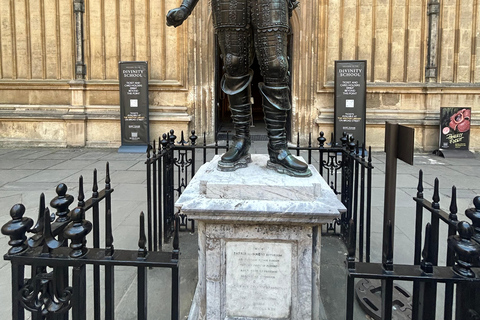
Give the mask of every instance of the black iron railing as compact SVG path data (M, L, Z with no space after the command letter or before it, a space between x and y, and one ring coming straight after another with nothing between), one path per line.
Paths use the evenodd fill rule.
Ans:
M212 150L214 155L227 150L229 146L228 136L223 146L216 140L214 144L207 145L205 132L202 145L197 145L198 138L193 130L190 137L186 140L182 131L179 142L172 129L168 134L163 134L157 149L155 140L148 148L146 164L147 182L147 207L148 225L147 230L149 247L149 251L161 250L162 244L167 242L171 239L174 228L174 217L178 214L180 221L179 226L180 230L188 230L193 232L195 228L194 222L186 216L175 211L174 202L183 192L201 164L206 163L212 155Z
M310 165L315 158L319 159L317 168L320 174L330 186L335 193L340 196L341 202L346 206L347 211L341 214L341 217L330 224L326 224L326 231L337 233L337 225L340 229L340 232L345 242L351 235L349 220L353 220L355 226L359 227L358 240L358 257L359 261L370 261L371 210L372 188L372 174L374 167L372 163L371 152L370 147L366 158L366 150L364 145L360 146L358 142L354 143L354 137L345 134L340 138L341 144L336 146L332 135L330 144L321 131L317 139L318 143L318 147L312 146L312 139L310 133L307 147L300 147L299 136L297 136L297 146L290 149L296 151L297 156L306 153L306 158Z
M355 238L351 237L349 245L349 256L347 260L347 319L353 319L355 288L355 279L360 278L381 280L381 304L375 306L371 301L363 301L360 305L365 305L367 313L376 319L392 319L392 310L400 309L398 303L393 297L395 287L394 281L400 280L413 282L413 291L411 315L413 320L430 319L436 319L437 301L437 286L440 282L445 284L445 300L440 302L443 307L443 319L469 320L480 319L480 240L480 229L472 227L468 222L459 222L457 218L456 187L452 188L451 204L448 213L440 208L439 181L435 180L432 201L426 200L423 195L423 175L420 171L417 195L414 199L416 203L414 265L401 265L390 263L364 263L355 261L355 251L356 245ZM475 208L466 210L467 215L477 224L480 220L480 196L474 199ZM391 239L394 231L390 222L387 234L383 235L384 239L389 247L387 261L393 261L393 249ZM444 266L439 266L439 243L448 243L446 262ZM439 237L440 222L446 223L448 230L448 241ZM430 218L425 227L423 251L422 246L423 217L425 212L430 213ZM351 220L351 228L355 229L354 224Z
M308 146L301 146L298 137L296 146L289 148L298 156L302 155L310 165L318 161L317 169L347 208L347 212L326 227L327 232L340 232L344 239L348 239L350 218L359 224L359 260L370 262L370 231L372 174L373 168L370 149L367 158L365 147L354 143L354 139L344 134L341 139L341 145L329 144L322 131L317 139L317 146L313 145L310 133ZM202 144L197 143L198 138L193 130L190 137L186 140L182 131L179 141L172 129L168 134L164 134L157 149L155 140L149 147L147 153L146 168L147 176L148 228L149 250L157 251L161 248L163 243L168 241L172 232L172 218L175 214L174 202L182 193L200 165L206 163L211 157L227 150L229 146L228 134L225 140L208 145L204 134ZM181 222L180 226L182 230L194 231L194 223L184 215L180 215Z
M53 319L69 320L70 316L75 320L84 320L87 316L86 290L88 281L92 282L94 296L93 303L94 319L114 319L115 273L114 267L119 266L137 267L137 293L138 319L147 319L147 268L168 268L172 270L171 275L172 286L171 319L179 319L179 284L178 263L179 251L177 218L172 252L150 252L146 250L145 220L143 211L140 215L139 250L118 250L113 247L111 193L113 192L107 163L105 188L98 192L97 173L95 169L92 196L86 201L83 189L83 176L79 180L78 206L72 210L68 208L74 201L74 197L68 194L67 186L63 183L58 185L56 189L57 196L50 202L50 206L56 209L56 214L50 215L49 208L45 206L45 196L41 194L38 217L35 227L33 220L24 216L25 208L22 204L17 204L12 207L10 214L12 219L1 228L2 233L10 237L9 243L11 247L4 258L11 261L12 277L12 320L25 320L25 310L30 311L34 320ZM104 237L105 247L100 249L101 232L100 227L100 218L105 221ZM86 248L86 237L93 229L93 248ZM87 276L87 265L93 265L93 276ZM104 315L102 316L101 296L104 292ZM104 283L102 291L101 278L101 267L103 267ZM101 217L100 205L104 201L105 209ZM87 214L91 217L93 223L85 219ZM30 275L25 275L28 267L31 271ZM32 234L27 239L27 233Z

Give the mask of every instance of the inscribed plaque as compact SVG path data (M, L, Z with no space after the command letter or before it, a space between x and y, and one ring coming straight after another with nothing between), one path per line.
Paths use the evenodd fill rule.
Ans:
M290 317L292 284L292 243L255 242L228 241L226 245L226 317L277 318L286 318Z

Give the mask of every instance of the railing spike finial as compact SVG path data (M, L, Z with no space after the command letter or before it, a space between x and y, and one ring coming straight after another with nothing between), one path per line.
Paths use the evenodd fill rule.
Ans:
M431 224L427 223L425 231L425 235L424 248L422 252L422 256L423 258L421 262L421 268L425 273L429 273L429 274L433 273L433 265L432 263L434 254L433 249L432 239L431 228Z
M368 157L368 161L371 165L372 161L372 157L371 146L369 146Z
M110 190L111 188L110 170L109 166L109 162L107 162L106 165L106 173L105 184L105 188L106 190Z
M455 253L455 264L453 267L454 272L463 277L470 278L475 278L475 273L470 269L473 267L478 267L480 264L480 244L479 244L472 240L474 229L467 221L462 221L457 224L457 229L458 235L453 235L448 238L448 245Z
M148 252L146 246L147 239L146 241L145 226L145 216L143 210L140 214L140 226L138 246L139 246L138 253L138 258L145 259L147 255Z
M28 247L25 241L26 239L26 232L31 228L33 224L33 220L27 217L23 217L25 210L25 206L22 204L16 204L11 208L10 212L11 220L1 227L1 233L11 238L8 244L12 247L8 251L8 255L17 255L23 253Z
M174 130L172 129L171 128L170 133L168 138L169 140L169 144L171 145L175 145L175 141L177 137L174 133Z
M435 178L434 185L434 193L432 199L432 207L435 209L440 209L440 205L439 200L440 202L439 189L439 179L437 178Z
M92 198L98 198L99 195L98 190L98 175L96 167L93 172L93 181L92 194Z
M85 219L85 211L82 206L78 206L72 211L71 218L72 220L69 224L65 229L63 234L65 238L70 240L70 246L71 250L69 254L70 258L80 258L86 255L89 249L86 246L86 238L87 234L91 231L93 226L91 222Z
M423 184L423 170L420 169L419 172L419 178L417 188L417 198L423 199L423 189L424 191Z
M365 143L362 143L361 150L361 157L364 162L365 159L365 154L366 150L365 147Z
M153 142L152 149L153 157L155 157L157 151L156 148L156 142L154 139Z
M52 199L50 203L50 206L56 209L57 222L66 222L70 220L70 218L68 215L69 211L69 207L74 201L74 196L67 194L68 187L63 183L57 184L56 190L57 196Z
M84 191L83 177L84 176L80 175L79 180L79 186L78 203L78 207L82 207L82 209L85 205L85 201L84 203L85 198Z
M43 234L44 242L43 247L42 254L46 254L49 255L51 251L51 250L56 249L62 246L64 242L64 240L56 240L52 232L51 221L50 217L50 212L48 208L45 209L44 218L44 227Z
M351 154L355 152L355 149L356 145L354 141L354 137L351 135L349 138L348 146L349 150L349 151Z
M347 143L348 143L348 139L347 134L346 132L343 132L342 137L340 139L342 146L342 147L346 147ZM332 140L332 146L334 143L333 138ZM332 134L333 136L333 133Z
M321 131L319 137L317 139L319 143L319 145L322 149L323 148L327 139L324 137L324 133L325 132Z
M300 147L300 135L298 131L297 134L297 147Z
M146 152L147 154L147 159L150 159L151 157L150 151L151 151L153 147L152 146L151 144L148 144Z
M451 201L449 209L450 210L449 219L453 221L458 221L457 212L458 214L457 199L456 186L452 186L452 192Z
M43 233L44 229L44 223L45 225L44 217L46 209L45 206L45 196L43 192L40 196L40 200L37 221L34 227L30 229L30 232L34 233L34 235L28 239L28 245L32 248L38 247L44 243Z
M466 216L471 219L475 232L475 236L474 234L475 239L478 239L479 244L480 242L480 196L476 196L473 200L473 202L474 208L470 208L466 210L465 211Z
M308 144L308 148L311 148L312 144L312 134L310 131L309 135Z
M162 136L162 139L160 143L161 143L163 149L166 149L168 144L167 135L165 132Z
M180 143L183 147L184 146L189 142L185 141L184 136L184 132L182 129L181 134Z
M189 138L191 145L194 146L196 145L196 142L198 138L198 136L196 136L195 131L196 130L191 130L191 136Z

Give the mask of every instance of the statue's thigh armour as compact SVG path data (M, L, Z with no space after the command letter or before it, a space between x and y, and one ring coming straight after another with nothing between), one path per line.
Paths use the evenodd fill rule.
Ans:
M279 30L288 30L289 26L288 21L288 9L287 0L251 0L252 6L252 11L251 15L252 23L253 27L259 32L266 31Z
M212 0L213 21L215 29L224 28L244 28L251 23L255 29L259 30L272 31L272 29L288 29L288 7L287 0Z
M250 22L249 11L249 7L247 4L247 0L212 0L213 22L215 28L245 28Z

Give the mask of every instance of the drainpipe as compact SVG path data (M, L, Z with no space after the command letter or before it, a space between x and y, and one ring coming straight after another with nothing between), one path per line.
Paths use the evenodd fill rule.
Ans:
M83 16L85 9L84 0L73 0L73 7L75 18L75 44L76 54L75 75L76 79L85 79L86 71L86 66L84 62L84 43L83 32L84 28L83 23Z
M425 74L426 82L437 82L437 55L439 27L439 19L440 5L439 0L430 0L428 4L429 30L428 34L427 51L427 65L425 70Z
M73 11L75 22L75 72L74 79L69 82L71 94L71 104L68 112L62 117L65 122L65 133L66 139L65 144L69 147L84 147L86 144L86 121L87 119L85 109L86 95L85 97L86 87L85 79L86 77L86 67L84 59L84 31L83 16L85 9L84 0L73 0Z

